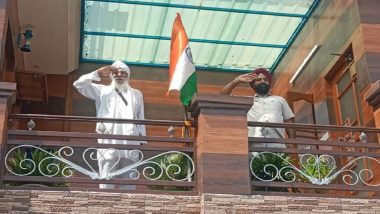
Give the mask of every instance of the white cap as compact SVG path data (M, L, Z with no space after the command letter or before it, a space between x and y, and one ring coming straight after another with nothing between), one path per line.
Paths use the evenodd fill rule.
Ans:
M127 72L128 76L128 80L130 77L130 70L128 66L120 60L116 60L112 65L113 67L121 69L126 72Z

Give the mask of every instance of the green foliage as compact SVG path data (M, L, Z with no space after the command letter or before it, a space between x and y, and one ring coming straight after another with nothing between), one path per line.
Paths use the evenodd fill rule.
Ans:
M183 180L187 178L187 174L189 169L191 170L191 163L189 166L186 156L179 153L157 157L157 158L151 160L159 165L150 165L155 169L155 173L148 176L151 178L158 178L158 180L166 180L170 181L174 179L177 180ZM162 186L151 186L151 189L162 190L175 190L180 191L189 190L189 187ZM159 178L161 171L163 174ZM164 170L163 173L162 169Z
M277 154L277 155L269 153L263 153L265 154L260 154L253 159L252 164L252 170L253 172L258 178L257 179L256 177L252 175L252 179L255 180L259 180L259 178L264 180L270 180L274 178L277 174L277 170L281 170L281 175L284 180L291 180L294 176L290 173L286 173L291 171L291 168L286 168L291 165L288 163L292 162L289 155L283 154ZM279 178L278 177L273 181L284 181Z
M316 164L316 157L311 155L308 159L301 164L301 171L307 175L313 177L320 179L326 178L328 176L332 174L330 174L334 169L335 171L336 165L334 164L329 162L329 159L321 157L319 159L319 164ZM309 180L305 177L301 175L301 180L305 181Z
M64 163L49 157L53 157L51 155L44 152L38 149L31 149L29 157L27 152L19 148L19 149L15 150L14 155L8 159L8 165L11 171L18 174L30 176L43 176L48 175L54 177L63 177L63 169L68 166ZM67 183L37 183L41 184L54 187L67 186ZM31 184L31 182L10 182L9 185L21 185L26 183ZM52 154L57 155L58 152L51 152ZM33 161L35 164L34 166ZM44 173L45 175L41 174Z
M290 157L286 154L279 154L263 153L255 156L252 162L251 168L253 172L257 177L251 175L251 180L259 180L261 179L265 181L280 181L280 182L293 180L294 176L292 173L287 173L292 171L289 163L293 162ZM287 188L277 187L255 187L255 190L260 191L279 191L284 192L288 191ZM280 169L281 179L278 175Z
M329 159L323 157L319 157L319 164L316 164L316 158L315 156L311 156L306 159L306 161L302 161L301 167L301 171L307 175L308 176L313 177L319 180L323 180L325 178L332 175L332 173L335 169L336 167L335 163L331 162L329 162ZM327 194L329 190L314 189L312 190L308 190L316 193L323 193ZM305 182L310 183L311 181L307 178L301 174L299 179L301 182ZM332 183L335 179L335 178L331 181Z

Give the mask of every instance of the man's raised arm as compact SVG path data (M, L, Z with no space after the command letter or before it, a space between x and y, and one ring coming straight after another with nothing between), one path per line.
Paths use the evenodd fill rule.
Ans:
M248 74L244 74L237 77L229 83L223 87L222 91L219 93L222 94L229 95L233 90L235 87L241 83L248 83L255 79L257 76L255 74L249 73Z
M100 89L97 84L93 84L92 81L100 81L102 76L103 77L109 76L110 72L111 72L110 67L111 66L104 66L106 67L102 67L97 70L87 74L82 75L79 79L74 82L73 85L78 91L81 94L86 97L94 100L99 96L100 90Z

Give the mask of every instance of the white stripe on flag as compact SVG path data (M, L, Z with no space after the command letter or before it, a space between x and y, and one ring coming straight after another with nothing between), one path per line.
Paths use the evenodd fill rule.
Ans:
M172 80L169 87L169 91L172 90L176 90L180 91L181 90L183 86L189 78L195 71L195 67L188 57L185 52L186 48L185 48L180 57L175 68L175 70L172 77Z

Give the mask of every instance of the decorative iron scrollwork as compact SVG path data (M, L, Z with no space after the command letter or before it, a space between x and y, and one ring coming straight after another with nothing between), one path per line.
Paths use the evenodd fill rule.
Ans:
M299 155L299 164L300 168L297 167L282 154L269 152L255 152L251 154L250 169L253 178L262 181L266 181L268 182L276 180L287 182L293 182L299 179L318 185L327 185L331 183L340 176L341 176L343 182L347 185L355 185L359 183L369 186L380 186L380 184L374 184L367 182L373 178L373 173L372 169L360 167L353 170L352 167L359 161L371 161L380 165L380 161L372 157L364 156L353 158L350 159L341 169L337 170L337 166L335 158L330 155L323 155L303 154ZM281 160L284 164L278 165L266 162L264 157L269 155ZM263 163L261 169L254 168L253 166L257 166L259 162ZM257 173L259 169L261 174Z
M69 177L73 176L75 172L79 172L93 179L108 180L114 177L128 172L131 179L140 179L142 173L144 178L151 180L159 180L165 175L168 180L179 181L191 180L195 170L194 163L191 157L185 153L177 151L170 151L159 154L144 160L144 155L142 151L138 150L125 150L107 149L87 148L82 153L82 158L85 166L78 165L68 158L74 156L74 148L67 146L62 147L56 152L51 152L45 149L31 145L20 145L9 150L5 157L5 165L9 173L19 176L26 176L30 175L37 170L44 176L51 177L59 175L61 177ZM9 164L10 159L12 159L12 154L18 149L27 150L38 150L48 156L44 158L37 164L32 158L25 156L18 162L19 167L24 170L28 169L28 172L22 173L17 173ZM111 167L106 171L101 172L90 162L98 161L103 158L103 159L110 155L113 156L114 161ZM178 164L175 162L169 162L165 165L156 161L165 158L175 158L180 156L184 162L188 165L187 169L183 169L182 165ZM121 168L115 169L116 165L120 162L121 158L126 158L134 161L133 163ZM185 171L186 176L181 178L174 176ZM31 167L27 168L25 166L26 162ZM47 169L42 169L43 165L47 167ZM55 173L45 173L46 171ZM141 169L141 174L139 169Z

